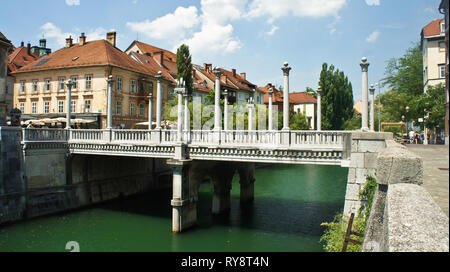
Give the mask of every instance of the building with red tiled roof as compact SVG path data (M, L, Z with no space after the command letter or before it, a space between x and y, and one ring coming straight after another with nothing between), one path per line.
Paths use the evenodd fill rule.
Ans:
M144 65L155 66L155 62L159 67L159 69L164 73L170 74L175 81L178 73L176 65L176 54L170 51L138 41L133 41L131 45L124 52L139 59L146 58ZM255 91L257 86L246 79L246 73L237 74L236 69L228 70L221 68L220 69L223 74L221 77L221 90L228 90L230 94L229 101L232 104L236 102L241 103L245 103L251 96L254 97L255 103L263 103L263 93L259 91ZM203 99L210 91L215 89L215 77L213 73L212 64L208 64L204 63L203 67L198 65L193 64L193 70L194 96L201 96L203 102ZM141 56L145 54L145 58Z
M9 111L11 106L11 100L12 98L10 94L11 93L8 89L8 83L7 85L8 77L7 65L8 63L8 56L9 52L13 49L13 44L5 37L3 33L0 32L0 125L4 125L6 121L6 115Z
M310 95L305 92L289 92L289 111L297 113L302 113L306 117L311 129L315 129L316 125L316 121L315 119L317 108L317 99ZM283 112L283 92L279 90L274 86L270 82L266 86L257 88L264 93L264 104L269 105L269 91L272 90L272 105L277 106L278 112Z
M26 65L12 73L17 78L14 86L15 96L14 103L23 113L39 118L65 117L66 107L71 106L73 117L91 120L96 128L106 128L107 98L107 79L111 74L115 80L113 88L113 125L128 128L134 128L136 123L148 120L148 94L151 92L156 100L156 78L158 70L139 62L116 47L116 32L109 32L105 40L87 41L84 32L80 37L80 42L74 45L72 37L67 38L65 47ZM169 74L163 74L162 84L164 92L163 101L168 99L168 92L173 86L173 81ZM76 82L76 86L72 89L72 105L66 105L66 83L70 79ZM155 116L157 107L153 107Z

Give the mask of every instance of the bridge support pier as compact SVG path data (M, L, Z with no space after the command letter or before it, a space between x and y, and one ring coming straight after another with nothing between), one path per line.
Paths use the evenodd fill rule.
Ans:
M248 204L254 201L254 183L255 182L254 175L254 171L255 167L254 163L248 163L238 168L238 171L240 179L240 203L243 204Z
M213 184L212 214L219 214L229 212L231 205L230 206L231 201L230 194L232 186L232 181L235 171L235 167L231 164L222 163L218 163L214 168L213 174L211 176Z
M171 166L173 170L173 197L171 201L172 209L172 232L180 232L197 224L197 202L191 191L191 185L189 171L191 160L168 160L167 164Z

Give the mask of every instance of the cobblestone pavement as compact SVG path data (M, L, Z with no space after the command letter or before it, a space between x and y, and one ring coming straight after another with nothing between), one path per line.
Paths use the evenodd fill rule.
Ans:
M434 200L440 207L447 216L449 216L449 146L441 145L434 145L408 144L406 146L408 150L422 157L423 158L424 174L424 182L423 186L431 195ZM441 168L446 170L439 169Z

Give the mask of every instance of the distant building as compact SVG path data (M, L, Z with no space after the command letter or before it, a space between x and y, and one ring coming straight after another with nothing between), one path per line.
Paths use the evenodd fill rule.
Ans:
M74 44L71 37L67 38L65 47L32 62L11 73L15 76L14 93L14 103L22 112L35 118L46 118L65 117L67 107L71 109L73 118L78 118L93 121L92 126L96 128L105 128L107 116L107 79L111 74L114 80L113 91L113 127L134 128L136 123L148 120L148 95L151 91L156 98L157 71L136 61L116 47L116 32L108 32L105 40L99 40L86 42L86 36L82 33L79 44ZM168 99L168 90L173 87L171 79L163 75L162 87L164 91L163 101ZM67 88L66 83L70 78L77 83L72 90L72 105L67 105ZM156 107L154 106L153 117L156 112Z
M290 104L293 104L293 111L296 113L302 113L306 118L310 129L316 129L317 125L316 122L317 103L317 99L310 95L305 92L293 92L289 94Z
M131 45L124 51L143 64L155 68L160 69L163 73L169 74L175 84L178 72L176 65L176 54L170 51L138 41L133 41ZM220 68L222 74L221 79L221 90L229 90L229 104L240 103L244 103L252 96L255 102L263 104L263 93L256 90L256 85L248 81L245 73L237 74L235 68L230 71ZM215 76L213 72L212 64L205 63L203 66L193 64L193 69L194 97L200 97L203 103L209 91L215 89Z
M8 100L8 95L9 93L7 88L8 58L9 52L13 49L13 45L0 31L0 125L6 125L6 116L10 107L10 103Z
M445 144L448 145L450 141L449 136L449 126L450 128L449 119L449 82L449 50L449 31L450 27L449 20L449 9L450 9L448 0L442 0L440 4L439 9L440 13L444 14L445 22L445 29L446 59L445 57L446 63L446 85L445 108Z
M446 62L446 43L445 32L446 30L445 19L436 19L425 26L421 32L421 47L423 54L423 70L424 92L427 92L428 86L433 86L441 83L445 86L446 72L447 67ZM437 128L435 133L440 134L440 128Z

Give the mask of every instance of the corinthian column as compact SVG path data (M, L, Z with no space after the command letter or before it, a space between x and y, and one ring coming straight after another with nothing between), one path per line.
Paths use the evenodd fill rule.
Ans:
M271 86L268 93L269 110L268 108L268 131L273 130L273 101L272 103L273 90Z
M320 86L319 85L317 92L317 131L321 131L321 94L322 90Z
M214 71L215 79L215 111L214 115L215 119L214 128L215 131L220 131L221 129L221 117L220 98L220 87L221 89L220 82L220 77L222 74L222 73L217 67Z
M291 69L292 68L288 66L288 62L285 62L283 67L281 68L283 72L284 79L283 98L283 129L281 130L290 130L289 125L289 73Z
M370 92L370 131L374 132L375 131L374 122L374 93L375 89L373 84L372 83L369 90Z
M362 57L362 61L360 64L362 71L362 123L361 130L363 131L367 131L369 130L368 125L368 70L369 64L366 57Z
M113 77L111 74L108 78L107 82L108 86L108 97L107 101L108 105L107 114L107 129L112 129L112 118L113 120L112 111L112 87L114 82Z
M162 104L163 96L161 83L162 79L162 73L163 72L159 71L157 77L156 75L157 83L157 92L156 111L156 130L161 130L161 124L162 108Z

